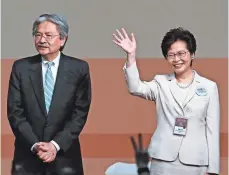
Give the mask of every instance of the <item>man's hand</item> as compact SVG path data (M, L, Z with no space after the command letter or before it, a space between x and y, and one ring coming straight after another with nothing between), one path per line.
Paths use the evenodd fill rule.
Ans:
M40 142L36 145L37 155L40 156L38 157L44 161L42 162L44 162L48 163L53 161L54 160L55 160L57 152L57 151L54 145L50 142Z
M142 142L142 135L140 134L138 134L139 145L139 149L137 146L135 141L133 137L131 135L131 141L135 152L135 156L136 162L138 169L138 173L140 174L147 173L148 175L149 171L148 167L149 157L147 149L143 149Z

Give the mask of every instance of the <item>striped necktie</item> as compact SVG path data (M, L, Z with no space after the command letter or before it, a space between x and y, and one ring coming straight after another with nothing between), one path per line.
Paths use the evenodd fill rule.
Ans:
M54 87L54 80L53 75L51 70L51 66L55 65L54 64L54 62L49 62L44 65L48 68L47 69L45 76L44 92L45 98L45 103L47 112L48 114L49 110L52 98Z

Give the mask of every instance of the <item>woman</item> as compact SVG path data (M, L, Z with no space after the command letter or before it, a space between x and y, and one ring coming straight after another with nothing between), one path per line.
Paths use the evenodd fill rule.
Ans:
M197 72L192 69L192 63L196 49L196 41L193 35L187 30L180 28L175 28L166 33L161 44L162 54L173 69L173 73L165 75L156 75L151 82L141 81L136 63L136 40L132 32L130 39L123 28L122 33L117 29L117 34L113 34L114 38L113 42L122 48L127 54L127 60L124 67L124 71L129 92L133 95L139 96L149 100L155 101L157 113L157 126L150 143L148 151L152 158L151 169L151 175L202 175L219 174L219 166L220 154L219 150L220 116L218 88L216 83L199 75Z

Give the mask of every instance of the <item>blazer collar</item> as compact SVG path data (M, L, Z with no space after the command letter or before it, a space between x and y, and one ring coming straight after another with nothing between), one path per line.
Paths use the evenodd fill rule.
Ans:
M178 88L177 87L175 79L175 74L173 73L168 75L167 78L169 82L170 80L170 89L173 96L176 102L177 102L183 111L184 108L190 100L194 97L197 85L199 84L201 80L201 76L196 73L198 72L194 71L195 72L194 79L194 80L191 86L187 97L183 103L183 106L182 104L179 100L179 98L177 98L180 94L180 92Z
M194 81L196 82L200 82L201 80L201 76L194 70L193 70L195 74L194 75ZM167 75L167 80L170 81L174 79L175 79L175 73L172 73Z
M32 85L35 92L36 97L41 108L44 114L44 116L47 116L47 113L45 107L44 91L43 87L42 72L42 58L40 54L36 55L30 61L29 75L31 80ZM56 81L54 89L52 101L50 106L50 110L49 113L51 112L53 107L57 106L58 101L61 101L61 97L60 94L63 93L64 89L64 87L67 77L66 79L67 74L66 73L68 70L68 63L65 58L65 55L61 53L60 58L60 60L57 74Z

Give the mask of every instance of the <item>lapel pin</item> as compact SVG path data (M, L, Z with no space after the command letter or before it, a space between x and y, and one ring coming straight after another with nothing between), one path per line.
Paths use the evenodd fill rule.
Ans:
M206 88L201 87L196 89L196 94L199 96L206 96L207 95L207 91Z

